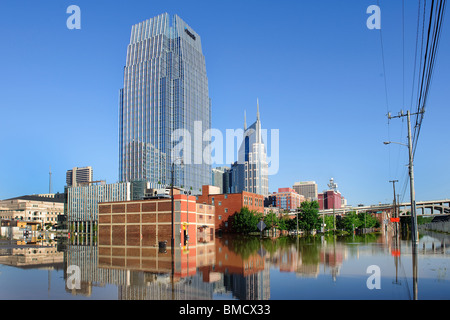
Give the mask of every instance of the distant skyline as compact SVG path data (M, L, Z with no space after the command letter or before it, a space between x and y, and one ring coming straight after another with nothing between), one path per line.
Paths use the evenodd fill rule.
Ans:
M418 1L405 1L404 60L402 42L402 0L322 1L147 1L41 1L5 0L0 3L0 61L2 65L0 116L0 200L28 194L47 193L49 188L49 166L52 172L52 192L64 192L66 171L74 167L92 166L95 180L118 181L118 96L123 84L123 73L131 26L162 13L177 14L201 36L212 105L211 127L220 130L243 128L244 109L250 124L256 118L256 98L259 102L262 129L278 129L280 137L279 172L269 177L269 192L292 186L297 181L316 181L319 193L326 189L330 178L334 178L339 190L351 205L389 203L393 201L392 179L400 180L397 187L404 201L409 201L407 163L407 149L398 145L383 145L388 140L406 143L406 121L399 119L388 121L386 114L409 109L414 93L413 80ZM415 157L416 201L450 198L450 180L447 120L450 116L448 83L450 79L450 21L446 15L425 115ZM383 70L379 30L368 30L366 8L378 2L381 9L381 21L386 75ZM81 8L81 29L68 30L66 8L75 4Z

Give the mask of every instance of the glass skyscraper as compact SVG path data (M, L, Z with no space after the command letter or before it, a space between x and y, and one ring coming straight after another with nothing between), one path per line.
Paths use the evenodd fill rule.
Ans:
M251 126L247 128L246 119L244 121L244 132L243 141L238 152L238 161L232 164L231 169L231 193L237 193L245 191L262 195L268 196L269 192L268 181L268 165L265 145L262 137L262 133L259 109L259 102L257 102L257 120Z
M171 185L172 179L172 164L174 164L174 185L190 189L197 194L203 185L211 184L210 146L211 106L209 95L205 61L202 51L200 36L175 14L172 18L166 13L132 26L130 42L127 49L127 57L124 69L124 86L120 91L119 106L119 181L149 181L154 187ZM178 159L183 156L183 163Z

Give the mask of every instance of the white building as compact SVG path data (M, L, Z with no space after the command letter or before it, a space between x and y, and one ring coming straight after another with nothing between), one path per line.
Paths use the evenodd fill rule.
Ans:
M16 220L37 222L44 226L48 224L55 225L58 221L58 217L64 214L64 199L62 198L43 197L35 195L26 195L19 197L13 198L0 201L0 218L3 220Z

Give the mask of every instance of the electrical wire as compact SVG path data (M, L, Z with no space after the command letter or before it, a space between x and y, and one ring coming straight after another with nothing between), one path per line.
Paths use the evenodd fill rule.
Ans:
M384 48L383 41L382 30L381 28L379 29L380 33L380 43L381 51L382 63L383 75L384 83L385 95L386 111L386 115L388 115L390 111L389 108L388 92L387 85L386 72L385 61ZM391 176L391 155L390 148L388 148L388 150L389 176ZM388 117L388 124L387 122L388 128L388 141L390 141L390 120ZM380 2L381 1L377 0L377 4L379 8L380 6Z
M435 66L440 37L441 36L446 4L446 0L432 0L429 11L429 17L427 23L426 41L425 38L425 27L426 23L425 18L427 10L427 0L424 1L423 10L423 21L420 23L421 1L419 0L418 9L415 54L411 97L410 112L415 113L415 119L414 132L411 137L412 143L412 153L413 159L417 150L418 140L421 129L433 75L433 71ZM422 25L422 33L420 45L421 46L419 67L420 73L416 84L416 75L418 47L419 29L420 24ZM402 190L402 200L406 193L408 182L406 178ZM416 101L415 110L413 107L414 88L417 83ZM404 21L404 0L402 0L402 21Z
M433 0L431 5L425 52L424 62L422 72L420 90L418 96L416 123L414 127L413 144L413 157L415 153L421 128L430 87L437 54L439 41L441 33L443 20L445 11L446 0L442 0L437 4L435 6L435 1Z

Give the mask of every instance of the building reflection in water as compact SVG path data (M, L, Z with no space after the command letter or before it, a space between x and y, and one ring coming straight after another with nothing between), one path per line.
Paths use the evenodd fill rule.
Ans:
M271 299L270 286L270 272L274 269L281 273L294 273L299 277L307 277L330 276L334 281L339 275L343 262L351 257L358 259L360 255L373 255L382 252L392 257L395 268L410 261L410 252L409 241L401 241L397 238L389 236L367 236L337 242L335 238L314 237L297 240L293 238L263 239L256 237L247 237L225 236L209 242L199 242L195 245L175 248L173 266L170 248L163 250L154 246L126 246L116 247L104 245L91 245L98 242L87 237L82 241L60 241L58 246L22 246L15 244L11 246L4 246L0 251L0 263L19 268L46 268L50 270L64 270L64 281L68 279L67 268L72 265L78 266L80 271L81 285L79 289L64 289L71 295L91 296L93 288L111 285L117 287L117 299L129 300L208 300L222 297L246 300L262 300ZM420 254L446 255L448 251L444 239L440 242L431 236L424 234L419 250ZM402 282L397 272L393 281ZM417 296L417 282L414 295Z

